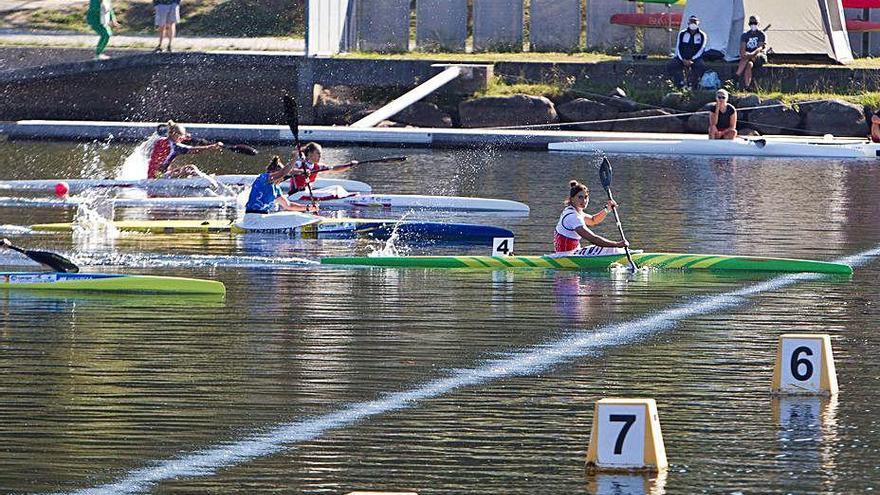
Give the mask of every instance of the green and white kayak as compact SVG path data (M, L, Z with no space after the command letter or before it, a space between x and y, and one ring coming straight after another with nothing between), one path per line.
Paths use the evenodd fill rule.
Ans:
M332 265L458 269L484 269L495 270L529 268L583 271L596 270L605 270L618 266L628 266L625 254L612 254L593 256L584 255L506 256L502 257L488 256L412 256L390 257L326 257L321 259L321 264ZM641 268L720 271L804 272L849 275L854 271L846 264L808 260L745 256L638 252L632 254L634 262Z
M137 275L89 273L25 272L13 272L9 273L0 273L0 290L52 290L149 294L182 294L225 295L225 287L222 282L210 280L176 277Z

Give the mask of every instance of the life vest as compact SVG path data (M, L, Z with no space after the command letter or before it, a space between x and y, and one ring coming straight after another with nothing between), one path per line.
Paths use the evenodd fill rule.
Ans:
M300 191L305 189L307 184L314 183L319 173L315 171L307 175L302 174L300 175L294 175L291 179L290 186L291 192ZM305 164L306 168L310 171L318 169L319 165L306 161ZM296 163L296 169L301 170L303 169L303 162L298 160Z
M151 151L148 166L147 177L152 179L161 177L167 169L173 149L170 138L165 137L155 141Z

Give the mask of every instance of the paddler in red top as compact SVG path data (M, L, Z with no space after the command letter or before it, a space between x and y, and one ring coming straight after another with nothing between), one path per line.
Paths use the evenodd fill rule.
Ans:
M565 202L566 206L561 214L555 230L554 243L556 253L570 252L580 248L580 238L585 239L595 247L602 248L623 248L629 245L624 241L611 241L592 232L588 227L596 225L604 221L611 209L617 207L616 201L608 200L604 209L593 215L585 214L584 209L589 201L589 191L587 187L573 179L570 183L570 192L569 197ZM596 249L587 253L592 255L605 254L618 254L615 252L602 252L602 249Z
M197 153L208 150L222 149L224 143L220 142L203 146L194 146L181 144L191 137L183 126L170 120L167 124L167 135L156 140L151 150L148 165L147 178L182 178L205 175L194 165L190 164L177 167L171 166L174 159L181 154Z
M353 160L343 165L327 166L320 163L322 152L322 148L318 143L312 142L308 142L302 149L302 154L305 159L297 159L294 168L303 172L308 172L308 174L295 175L291 178L289 194L291 194L305 190L307 185L313 183L317 178L319 172L331 170L336 171L341 171L358 164L358 161Z

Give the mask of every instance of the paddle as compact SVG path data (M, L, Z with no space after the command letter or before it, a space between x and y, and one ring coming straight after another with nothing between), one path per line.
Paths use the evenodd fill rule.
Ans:
M248 145L243 144L227 145L225 143L222 149L234 152L235 153L251 156L256 156L259 152L254 148ZM202 146L214 144L214 142L201 138L191 138L187 141L199 146Z
M311 183L308 179L310 174L300 146L299 133L298 111L296 103L293 97L286 93L282 96L287 123L293 135L295 147L298 158L301 162L306 185L309 195L312 199L311 203L313 208L317 211L317 207L315 197L312 191Z
M317 172L331 172L342 169L346 169L356 165L382 163L389 163L402 162L407 160L408 156L395 156L393 157L388 157L359 161L356 163L348 163L330 166L318 169Z
M45 265L58 272L68 272L75 273L79 272L79 267L68 259L56 253L44 251L28 250L23 249L12 244L9 240L4 238L0 242L0 247L8 248L23 254L35 262Z
M612 175L612 170L611 165L607 157L603 157L603 161L599 169L600 179L603 186L608 196L609 200L613 201L613 196L611 191ZM625 237L616 207L611 209L614 214L617 226L623 242L627 242ZM634 272L638 269L632 258L629 247L625 247L625 252L630 265L631 270Z
M385 163L402 162L407 160L409 158L406 156L393 156L391 157L385 157L381 158L358 161L358 165L376 163Z

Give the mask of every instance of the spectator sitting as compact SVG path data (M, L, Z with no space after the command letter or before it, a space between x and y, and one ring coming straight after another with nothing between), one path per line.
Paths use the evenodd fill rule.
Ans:
M737 126L737 112L733 105L727 103L729 95L727 91L723 89L719 89L716 93L716 102L710 106L708 135L709 133L709 139L735 139L737 136L736 124Z
M708 38L705 32L699 29L699 20L697 16L693 15L689 17L687 29L682 30L679 34L674 57L667 64L667 71L670 78L678 87L684 87L683 71L688 71L687 81L689 86L695 87L706 69L702 56L708 44Z
M749 19L749 30L741 35L740 52L740 59L736 74L742 83L743 88L747 89L752 85L753 77L753 73L761 68L767 62L766 49L766 34L758 28L759 24L759 20L757 16L751 16Z
M870 138L873 143L880 143L880 108L874 113L872 115L870 121Z

